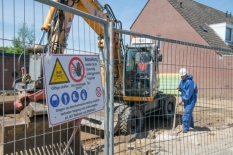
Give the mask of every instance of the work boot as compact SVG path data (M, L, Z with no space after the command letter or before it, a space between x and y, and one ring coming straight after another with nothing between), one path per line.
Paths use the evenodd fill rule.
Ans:
M187 133L189 131L187 130L183 130L183 133Z

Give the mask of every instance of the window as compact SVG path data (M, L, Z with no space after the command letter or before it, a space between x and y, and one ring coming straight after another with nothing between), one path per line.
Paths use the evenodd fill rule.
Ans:
M157 43L158 49L159 51L160 49L160 45L161 47L160 40L157 40L156 45Z
M201 29L205 32L207 32L207 30L204 26L200 26Z
M231 41L231 37L232 31L230 28L226 28L226 41Z

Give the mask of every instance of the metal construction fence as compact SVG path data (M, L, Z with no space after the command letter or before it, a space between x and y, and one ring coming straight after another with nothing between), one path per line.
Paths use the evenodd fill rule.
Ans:
M109 155L114 154L199 154L233 154L233 123L232 100L233 77L232 50L186 42L124 30L116 27L116 23L88 14L64 4L47 0L37 0L26 3L13 0L11 1L1 0L0 46L1 50L0 115L0 154L74 154L78 155L87 154ZM88 80L81 86L76 85L76 91L80 93L79 102L75 105L82 106L92 88L88 83L93 79L101 78L103 89L97 96L103 94L105 103L104 110L98 111L87 116L77 117L82 108L75 110L77 118L51 127L49 125L51 119L47 116L52 116L56 113L49 113L48 106L55 105L57 101L52 99L46 102L45 84L44 79L47 75L42 73L42 57L46 55L49 61L54 54L67 55L76 57L87 56L99 56L100 69L90 66L86 63L74 65L76 78L80 76L77 68L84 67L80 72ZM186 68L196 83L198 91L196 103L193 112L184 113L184 105L176 105L181 99L181 93L176 89L181 80L179 73L180 68ZM48 37L44 38L45 30L37 41L36 35L40 34L40 26L44 23L47 11L53 11L48 7L54 7L56 11L49 25L50 29L47 33ZM188 115L186 122L194 122L187 133L183 133L183 123ZM60 70L56 70L57 78L62 77L67 67L60 63ZM62 109L54 108L61 115L71 112ZM59 36L68 31L65 35L66 42ZM40 45L44 48L35 49L30 47ZM82 96L81 89L86 89L86 95ZM72 19L67 21L68 15L63 12L71 14ZM25 39L29 35L34 36L32 40ZM103 44L105 48L98 48L98 44ZM88 78L84 71L92 73ZM72 107L76 103L67 101ZM74 101L78 101L73 98L72 93L70 98ZM62 87L58 81L57 87ZM57 94L62 90L57 89ZM30 30L29 24L33 24ZM61 102L65 102L61 96ZM67 22L63 25L62 20ZM104 43L100 42L103 37ZM101 126L98 121L102 122Z

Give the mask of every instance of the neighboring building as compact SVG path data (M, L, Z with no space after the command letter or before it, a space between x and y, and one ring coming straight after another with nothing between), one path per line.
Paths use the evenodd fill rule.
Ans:
M137 32L159 36L166 38L198 44L233 50L233 18L230 12L225 13L210 7L203 5L192 0L148 0L148 1L132 25L130 30ZM160 73L172 73L168 75L177 73L181 67L186 67L193 76L199 87L199 97L228 98L233 97L232 89L233 87L233 82L232 78L233 74L233 58L230 53L216 51L185 46L186 45L176 45L162 42L160 49L163 56L163 61L160 65L159 69Z
M15 79L19 78L19 77L21 73L21 67L23 67L24 65L24 55L20 56L20 54L13 54L4 52L4 55L1 50L0 53L0 77L1 81L0 82L0 93L3 89L6 90L13 90L12 85ZM28 64L29 56L27 55L25 55L25 60L26 58L25 65L25 67L28 68ZM3 55L4 57L4 62L3 59ZM19 56L20 58L20 60L19 61Z

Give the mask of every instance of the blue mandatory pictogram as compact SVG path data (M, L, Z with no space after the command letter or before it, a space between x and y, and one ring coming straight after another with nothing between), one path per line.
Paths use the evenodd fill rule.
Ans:
M83 89L80 94L81 96L81 98L84 102L87 98L87 93L85 89Z
M64 94L63 92L61 99L63 104L66 105L70 102L70 98L69 94L65 92Z
M52 107L57 107L59 104L59 97L55 94L53 94L50 98L50 103Z
M76 101L77 103L79 99L79 95L77 91L73 91L72 94L71 99L72 97L72 101L76 103Z

